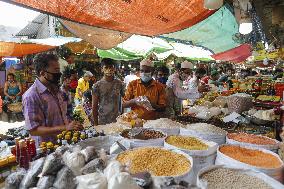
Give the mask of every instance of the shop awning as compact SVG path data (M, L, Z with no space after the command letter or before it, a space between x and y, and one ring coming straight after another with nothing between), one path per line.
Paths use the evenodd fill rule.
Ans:
M247 44L244 44L237 47L227 51L220 53L212 55L213 58L217 60L228 61L237 63L240 62L245 61L248 57L252 55L252 49L251 45Z
M208 18L204 20L189 28L176 32L162 35L162 37L176 41L180 41L178 40L189 42L196 46L202 46L207 48L211 50L215 53L219 53L231 49L240 45L241 44L234 39L235 34L238 33L238 25L234 15L231 10L230 5L225 5Z
M27 7L68 20L80 23L103 28L116 30L125 32L151 36L178 31L189 27L201 21L211 15L214 11L205 9L203 5L203 0L180 0L176 1L170 0L142 0L144 1L124 0L119 1L115 0L98 0L92 1L84 0L76 1L62 0L58 1L42 0L5 0L5 2L11 3Z
M34 54L46 51L71 42L80 42L81 40L80 38L68 37L62 37L58 36L60 37L55 37L43 39L32 39L22 40L17 38L13 39L11 39L8 41L0 41L0 57L20 57L31 54Z
M98 50L98 55L103 58L111 58L117 60L133 60L142 58L147 56L153 53L160 59L164 59L173 54L178 57L182 57L190 59L212 60L211 53L210 51L206 50L201 47L197 47L190 45L179 43L171 42L167 42L166 40L159 38L154 38L142 36L134 35L124 42L120 44L115 48L108 50Z
M45 45L30 43L25 43L7 42L1 42L0 40L0 57L22 57L26 55L39 53L42 52L47 51L56 47L56 46Z

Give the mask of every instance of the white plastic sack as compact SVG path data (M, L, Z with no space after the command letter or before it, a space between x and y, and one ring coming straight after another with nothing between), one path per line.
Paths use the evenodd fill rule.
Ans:
M77 151L71 153L68 151L66 151L63 156L63 160L67 167L69 167L71 169L75 176L81 175L81 169L84 167L85 163L85 158L83 154Z
M116 174L111 177L108 183L108 189L141 189L136 183L134 179L129 175L130 174L125 172L121 172Z
M226 142L227 144L238 145L245 147L250 147L258 149L264 149L272 151L275 153L278 153L279 145L279 141L270 138L265 136L262 136L262 137L271 139L272 140L276 142L276 144L270 145L263 145L253 144L249 143L241 142L231 139L227 137L226 138Z
M243 174L245 174L249 175L254 176L262 180L266 183L270 185L273 189L284 189L284 186L279 182L270 177L265 174L254 170L248 169L242 169L236 168L234 169L243 172ZM207 189L207 184L206 182L201 180L201 176L202 174L217 168L230 168L230 167L222 165L214 165L216 166L211 166L204 168L203 169L199 171L197 178L197 187L199 187L201 189ZM230 186L227 187L230 188Z
M108 185L106 177L103 174L99 173L92 173L90 174L79 176L76 177L77 187L76 189L107 189L107 185Z
M222 144L217 150L217 155L215 163L215 165L225 165L232 168L249 169L251 169L257 171L262 172L275 179L281 182L282 180L282 173L284 169L284 165L282 161L278 155L268 150L262 149L258 149L250 147L246 147L244 148L250 149L262 151L262 152L271 154L279 159L279 161L283 164L278 168L274 168L270 169L262 168L243 163L228 156L219 151L219 148L223 146Z
M226 135L216 134L208 134L197 132L198 131L182 128L180 130L180 135L191 136L195 136L202 139L209 141L212 141L218 144L218 145L225 144L226 142Z
M208 145L208 149L206 150L190 150L182 149L167 143L166 141L164 145L166 147L164 148L173 149L177 149L182 151L192 157L193 161L193 168L194 178L196 178L197 174L202 168L214 165L216 157L217 147L218 149L218 144L214 142L208 141L202 139L196 138L198 139L207 145Z
M119 162L115 160L113 161L112 161L109 163L104 171L104 175L107 179L109 181L114 175L119 173L123 171L124 169L123 165Z

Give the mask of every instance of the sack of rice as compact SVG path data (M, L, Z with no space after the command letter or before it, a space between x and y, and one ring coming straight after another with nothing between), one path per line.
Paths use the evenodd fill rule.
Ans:
M262 149L257 149L250 147L242 147L238 145L223 145L218 147L217 153L217 157L215 163L217 165L225 165L234 168L252 169L258 171L262 172L272 177L277 180L281 181L282 177L282 172L284 167L283 163L278 155L268 150Z
M149 128L158 129L164 132L168 135L178 135L180 131L180 128L184 126L183 124L177 122L167 118L159 118L161 119L154 120L150 120L145 123L143 127L145 128Z
M210 124L204 123L197 123L193 124L189 124L184 127L186 128L181 128L180 131L180 135L184 135L195 136L203 139L208 141L212 141L220 145L225 143L226 142L226 138L227 132L220 128Z
M263 149L270 150L276 153L278 152L279 146L279 141L270 138L265 136L251 134L243 133L229 133L227 136L226 140L227 144L246 146L255 148L259 149Z
M266 175L260 172L257 172L253 170L243 169L235 169L224 166L211 166L203 169L199 172L197 180L197 186L202 189L229 189L227 188L235 189L239 189L243 188L248 189L283 189L284 187L281 183Z

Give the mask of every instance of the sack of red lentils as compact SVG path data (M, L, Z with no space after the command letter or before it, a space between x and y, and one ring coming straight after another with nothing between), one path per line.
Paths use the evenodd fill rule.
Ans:
M240 145L246 147L251 147L259 149L264 149L272 151L276 153L278 152L279 146L279 141L275 140L265 136L251 134L243 133L231 133L227 135L226 142L228 144L236 145Z
M284 169L284 165L282 161L278 155L268 150L262 149L258 149L250 147L243 147L239 145L220 145L217 151L217 155L215 163L217 165L225 165L233 168L250 169L262 172L275 179L282 182L282 174Z

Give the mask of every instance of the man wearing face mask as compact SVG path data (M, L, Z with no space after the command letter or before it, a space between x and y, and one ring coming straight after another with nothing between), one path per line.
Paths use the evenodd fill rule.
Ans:
M62 93L59 89L59 85L61 74L57 56L52 54L39 54L34 60L34 64L37 77L33 85L27 90L23 96L23 108L25 120L25 126L28 131L29 129L30 135L35 139L37 146L42 142L50 141L55 142L56 140L56 135L60 133L65 130L79 130L83 127L79 123L75 122L68 122L66 114L67 112L67 105L63 99Z
M110 59L103 59L101 63L102 65L102 71L104 75L101 80L94 84L92 94L92 103L93 111L94 125L104 125L109 123L116 122L116 118L121 114L122 110L121 105L121 101L124 91L124 87L123 82L115 78L115 73L116 69L114 60Z
M166 105L166 97L164 85L157 81L156 81L151 77L153 77L154 69L154 65L152 61L148 60L142 60L140 64L140 79L130 82L126 91L124 98L123 106L124 108L128 108L130 107L133 111L137 113L139 117L146 120L150 120L159 118L161 114L165 111ZM136 99L142 96L146 96L150 102L154 110L153 111L149 111L143 107L139 105L139 104Z
M160 66L162 67L158 67L157 70L157 75L156 80L165 85L166 85L166 84L168 77L169 73L169 69L165 66Z

